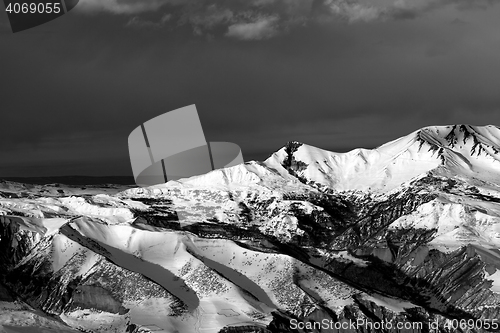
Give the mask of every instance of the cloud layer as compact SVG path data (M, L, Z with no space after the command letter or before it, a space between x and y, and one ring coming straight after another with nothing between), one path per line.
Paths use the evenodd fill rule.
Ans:
M390 0L377 2L377 6L366 0L85 0L80 3L79 10L86 13L101 12L133 16L129 19L127 26L147 28L158 28L164 26L167 22L175 26L190 25L196 35L212 35L213 31L224 31L224 36L245 40L253 40L268 39L286 31L295 26L304 25L310 22L320 22L343 21L351 23L408 19L412 19L441 7L452 5L464 10L482 8L486 8L495 2L491 0ZM144 19L140 15L151 12L160 14L161 17Z
M0 132L0 176L107 175L132 175L127 144L128 134L140 124L168 111L192 104L197 105L207 141L224 141L238 143L246 159L263 160L288 141L295 140L334 151L346 151L357 147L372 148L425 126L455 124L500 125L500 64L498 60L500 52L500 8L487 1L360 0L352 2L254 0L251 4L238 1L158 2L137 6L132 2L101 1L92 9L95 15L69 15L19 35L0 31L2 58L0 84L3 88L0 122L5 125ZM210 42L192 36L193 31L204 36L215 36Z

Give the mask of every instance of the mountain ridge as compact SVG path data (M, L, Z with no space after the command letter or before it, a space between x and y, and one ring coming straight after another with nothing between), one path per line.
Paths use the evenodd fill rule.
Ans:
M500 129L495 126L448 125L450 126L431 126L420 129L400 138L391 141L373 149L357 148L345 153L337 153L325 150L292 140L268 158L264 163L271 167L301 178L306 182L311 182L337 189L349 189L372 190L381 192L388 191L417 176L443 166L445 170L468 176L472 173L480 179L479 173L489 173L500 170ZM363 182L355 179L371 177L374 181L367 180Z

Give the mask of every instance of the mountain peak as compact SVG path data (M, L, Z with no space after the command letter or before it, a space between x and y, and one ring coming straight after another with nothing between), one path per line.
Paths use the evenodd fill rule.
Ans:
M288 150L292 150L296 151L300 146L304 145L304 143L298 141L292 140L293 141L289 141L284 145L283 149L284 148Z

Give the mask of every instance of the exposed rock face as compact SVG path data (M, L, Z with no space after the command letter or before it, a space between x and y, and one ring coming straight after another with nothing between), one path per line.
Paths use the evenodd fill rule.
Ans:
M6 269L15 265L29 253L41 239L40 232L28 230L22 228L20 224L15 222L20 218L15 216L5 217L0 215L0 257L2 268Z
M285 147L286 157L283 161L283 167L291 174L298 177L298 173L306 168L307 168L307 164L299 160L296 160L294 154L302 144L295 141L290 141ZM304 182L305 178L298 178Z

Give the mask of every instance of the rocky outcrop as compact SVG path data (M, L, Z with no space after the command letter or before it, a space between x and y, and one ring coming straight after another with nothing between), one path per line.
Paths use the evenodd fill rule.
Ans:
M0 216L0 267L7 269L14 266L26 256L36 245L42 237L40 233L42 230L37 232L26 228L22 228L20 223L16 222L22 217L14 216Z

